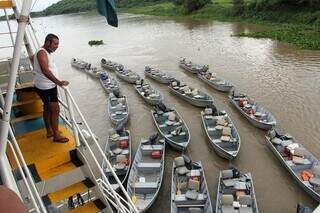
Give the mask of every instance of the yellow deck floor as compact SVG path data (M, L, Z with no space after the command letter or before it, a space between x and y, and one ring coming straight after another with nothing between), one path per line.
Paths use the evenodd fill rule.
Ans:
M13 6L13 2L10 0L0 0L0 9L12 8Z
M17 137L17 140L27 165L39 163L40 164L47 160L51 159L60 154L68 152L71 150L75 149L75 141L72 133L62 125L60 125L59 128L63 135L69 138L69 142L65 143L57 143L52 141L52 138L46 138L46 130L42 129L26 133ZM7 155L11 165L12 165L12 168L17 168L16 162L11 150L8 146L7 151Z
M99 211L99 210L93 202L89 202L91 203L86 203L84 206L78 207L77 208L70 211L68 212L71 213L95 213Z
M53 193L49 193L48 195L51 201L51 202L56 203L59 201L60 201L76 194L79 193L81 194L83 192L87 189L86 185L82 182L78 182L80 183L77 183L65 188Z

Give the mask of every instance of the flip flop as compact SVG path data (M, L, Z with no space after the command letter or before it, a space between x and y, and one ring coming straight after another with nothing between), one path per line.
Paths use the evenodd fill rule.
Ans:
M47 136L45 137L50 138L54 136L53 132L52 134L47 134Z
M65 137L60 137L62 138L54 139L53 138L53 142L61 143L65 143L69 141L69 139Z

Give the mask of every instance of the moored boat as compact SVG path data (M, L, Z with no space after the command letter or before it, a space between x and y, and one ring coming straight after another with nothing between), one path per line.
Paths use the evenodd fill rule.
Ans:
M183 99L189 103L195 106L200 107L204 107L209 106L213 104L213 98L206 93L195 88L193 88L182 83L176 80L175 80L168 86L171 92L175 94L179 97Z
M116 75L121 79L129 83L134 84L142 78L136 73L131 70L127 69L122 69L124 70L118 70L116 71Z
M128 175L130 170L131 160L131 143L132 145L130 132L129 130L125 130L122 126L118 126L115 131L113 128L109 133L109 134L105 148L104 152L106 156L113 168L115 172L123 185ZM119 189L119 185L106 165L107 163L103 160L102 167L107 177L109 182L115 191Z
M72 67L75 67L77 69L83 70L87 68L89 65L88 63L82 60L74 58L72 58L71 63Z
M202 124L205 130L207 136L210 142L217 154L224 158L231 160L236 157L240 149L241 142L240 137L237 130L232 121L226 112L218 110L213 106L207 108L201 112Z
M103 58L102 57L100 64L102 68L112 71L123 70L124 68L124 66L123 65L116 62L113 62L109 60L107 60Z
M183 58L179 60L179 67L184 68L182 69L186 70L191 73L196 74L203 72L206 72L208 70L208 66L205 65L201 66L203 65L198 65L191 62L192 61L187 62L185 58Z
M141 83L134 86L139 95L149 104L152 105L156 105L162 102L163 100L163 95L157 90L152 87L147 83L144 83L143 79L142 81L141 79Z
M320 161L309 151L301 144L296 141L291 135L287 134L283 134L276 130L273 129L267 132L266 138L267 144L276 156L298 184L303 189L312 197L320 203Z
M133 161L128 180L127 191L133 202L139 211L140 212L146 212L151 206L154 202L157 197L162 184L165 162L165 140L160 138L158 134L153 135L147 140L142 139L136 153L134 161Z
M153 67L146 66L144 71L145 75L161 83L166 84L170 84L170 82L174 80L174 77L171 76L157 69L151 68Z
M188 145L190 141L190 132L186 124L182 118L176 110L174 109L167 108L164 104L160 104L156 106L155 110L151 111L154 122L157 128L160 133L173 148L180 150L185 150Z
M198 73L198 77L206 83L215 89L222 92L229 92L231 91L233 87L232 83L224 79L217 77L215 73L207 72L200 72L202 73Z
M126 96L120 94L119 92L113 91L113 93L110 93L108 100L108 115L110 119L113 124L117 125L121 123L123 124L127 122L129 115L129 109Z
M98 69L97 67L91 67L93 66L89 63L82 60L73 58L71 61L71 65L77 69L83 71L91 76L95 78L99 78L101 73L103 73L103 71Z
M192 162L189 157L183 155L175 158L173 162L172 171L171 196L171 213L183 213L187 212L208 213L213 213L211 202L204 171L201 162Z
M100 82L102 86L107 93L109 93L113 91L119 90L120 88L119 84L117 80L111 77L105 72L104 72L100 74Z
M243 212L258 213L258 209L256 196L254 188L253 181L252 177L250 173L242 173L235 168L224 170L220 171L218 187L216 199L216 213L237 212Z
M268 130L275 127L276 125L276 120L274 116L267 110L248 96L244 94L237 94L233 91L231 95L229 97L230 102L241 112L241 114L245 116L249 121L251 123L256 127L263 129Z

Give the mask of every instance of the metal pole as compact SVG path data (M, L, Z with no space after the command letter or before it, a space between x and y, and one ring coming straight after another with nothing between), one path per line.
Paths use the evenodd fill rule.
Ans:
M76 144L77 147L81 145L80 143L78 131L76 127L77 124L75 123L75 119L71 119L71 121L73 132L75 138ZM75 118L74 116L74 112L73 105L70 99L70 96L69 98L65 89L65 95L69 111L70 117L71 118Z
M6 18L9 31L12 44L13 45L14 45L14 41L11 28L9 21L10 21L8 16L7 13L6 9L4 9L5 16Z
M25 29L27 24L30 11L32 2L32 0L24 0L21 12L19 19L18 29L16 37L16 41L14 50L13 55L13 60L11 66L11 72L9 75L9 81L5 100L4 113L0 122L0 159L5 155L7 143L8 132L10 123L9 124L11 111L13 95L14 95L16 79L21 53L21 49L25 32Z

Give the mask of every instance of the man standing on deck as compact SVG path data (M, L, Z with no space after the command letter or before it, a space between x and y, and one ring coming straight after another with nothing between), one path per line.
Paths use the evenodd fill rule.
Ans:
M68 81L60 80L59 79L58 71L53 59L52 53L58 48L59 44L59 39L56 35L52 34L48 34L45 39L44 45L38 50L34 56L34 71L35 75L34 77L35 87L38 94L43 102L44 106L43 117L45 124L47 132L47 138L53 137L53 142L65 143L69 141L69 139L65 137L60 133L58 129L59 121L59 112L60 112L58 100L58 95L57 86L66 86L70 83Z

